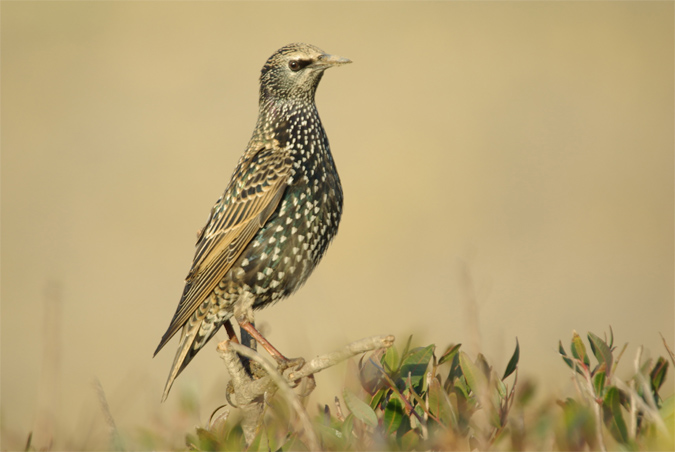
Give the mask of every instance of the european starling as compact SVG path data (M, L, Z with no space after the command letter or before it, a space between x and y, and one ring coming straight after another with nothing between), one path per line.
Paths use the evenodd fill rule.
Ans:
M170 325L161 340L154 355L182 328L180 343L163 394L165 400L175 378L214 334L232 317L236 307L252 300L252 309L259 309L290 295L304 283L321 259L337 231L342 212L343 196L340 180L330 151L329 144L315 105L315 93L325 69L352 62L348 59L327 54L315 46L296 42L281 48L270 57L262 68L260 79L259 114L253 135L224 192L212 209L207 223L198 236L194 261L187 277L184 291Z

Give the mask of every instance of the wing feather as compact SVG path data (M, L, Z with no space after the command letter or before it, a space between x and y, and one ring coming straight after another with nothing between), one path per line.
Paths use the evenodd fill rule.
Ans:
M268 144L254 152L246 154L238 164L231 181L224 194L212 210L208 222L199 235L193 265L186 279L186 286L180 302L170 325L159 344L155 354L173 337L220 282L246 247L277 208L285 190L292 171L292 161L288 153L274 144Z

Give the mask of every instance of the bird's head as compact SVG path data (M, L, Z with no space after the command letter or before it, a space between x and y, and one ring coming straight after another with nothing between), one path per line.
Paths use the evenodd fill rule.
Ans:
M279 99L296 99L313 101L317 86L325 70L331 67L351 63L349 59L325 53L320 49L312 45L301 43L294 43L283 47L278 50L270 57L262 68L260 80L260 96L261 100L272 98Z

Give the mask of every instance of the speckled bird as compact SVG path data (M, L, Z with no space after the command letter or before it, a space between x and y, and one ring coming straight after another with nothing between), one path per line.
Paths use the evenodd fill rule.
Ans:
M343 194L339 177L315 103L315 91L326 69L352 62L348 59L327 54L315 46L300 43L284 46L274 53L263 66L260 79L259 114L253 135L224 192L212 209L207 223L198 235L194 261L187 277L184 291L172 320L155 351L155 356L178 331L182 329L179 346L162 396L165 400L175 379L207 341L232 317L236 306L246 300L256 309L265 307L293 293L305 282L322 257L337 232L342 212Z

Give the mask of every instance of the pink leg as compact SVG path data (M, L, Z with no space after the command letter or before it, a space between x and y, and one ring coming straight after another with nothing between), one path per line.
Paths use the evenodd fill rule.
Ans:
M251 323L246 320L238 320L240 327L245 330L276 360L280 363L286 362L290 361L282 354L268 341L261 334Z

